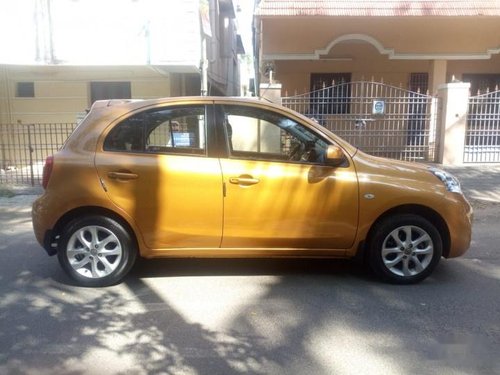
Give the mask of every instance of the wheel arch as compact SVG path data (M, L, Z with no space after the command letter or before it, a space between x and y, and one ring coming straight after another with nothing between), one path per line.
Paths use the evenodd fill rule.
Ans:
M445 221L440 214L431 208L423 205L413 204L407 204L399 206L390 209L381 214L372 224L363 243L363 246L366 250L366 244L370 243L370 240L374 233L374 229L379 222L390 216L397 214L410 214L419 215L434 225L440 234L443 242L443 255L446 259L449 254L451 241L449 229Z
M132 226L125 218L114 211L103 207L95 206L84 206L75 208L65 213L56 223L52 231L53 237L60 236L64 228L69 222L78 217L93 215L98 215L108 217L116 221L124 227L129 233L131 237L134 242L137 249L140 254L140 248L139 243L136 232Z

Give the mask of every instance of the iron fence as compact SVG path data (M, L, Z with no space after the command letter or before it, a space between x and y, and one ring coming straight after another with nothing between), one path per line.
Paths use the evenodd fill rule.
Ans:
M314 119L327 128L353 145L370 154L404 160L415 161L436 161L438 132L437 123L437 98L428 95L406 90L379 82L362 81L339 84L304 94L282 98L283 105Z
M468 109L466 135L464 151L464 163L493 163L500 162L500 90L471 97L470 96Z
M29 185L33 186L40 185L43 171L43 167L46 157L54 153L63 145L65 141L75 128L77 124L69 123L55 123L51 124L0 124L0 184L19 185Z

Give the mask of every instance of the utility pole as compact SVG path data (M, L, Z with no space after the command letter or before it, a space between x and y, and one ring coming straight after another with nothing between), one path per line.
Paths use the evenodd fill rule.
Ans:
M207 47L207 40L206 36L202 33L201 38L202 38L201 47L201 68L200 66L201 72L201 96L207 96L208 94L208 70Z
M200 23L201 53L200 70L201 92L201 96L208 96L208 61L207 42L207 38L212 38L212 33L210 19L210 0L200 0L199 6L200 18Z

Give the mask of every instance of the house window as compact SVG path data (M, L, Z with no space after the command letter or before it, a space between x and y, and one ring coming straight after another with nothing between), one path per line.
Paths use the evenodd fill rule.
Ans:
M408 99L408 122L407 145L412 146L423 146L426 141L426 133L427 103L426 95L428 90L428 73L410 73L409 82L409 91L411 92Z
M409 86L409 90L411 91L418 92L422 94L426 94L428 90L428 73L410 73Z
M90 82L91 94L91 105L97 100L118 99L131 99L131 82Z
M491 92L500 89L500 74L463 74L462 80L471 84L470 90L472 95L482 94L486 93L487 91Z
M17 82L16 91L16 97L21 97L30 98L35 97L34 90L34 82Z
M311 93L311 115L313 116L327 114L346 114L350 112L351 88L350 84L351 80L351 73L330 73L326 74L322 73L312 73L310 81Z

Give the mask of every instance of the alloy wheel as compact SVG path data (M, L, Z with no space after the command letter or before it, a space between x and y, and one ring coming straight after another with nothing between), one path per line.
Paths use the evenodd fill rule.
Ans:
M111 274L119 265L123 255L123 250L121 242L113 232L103 226L93 225L80 228L70 237L67 246L66 253L70 266L81 275L92 279L102 278Z
M381 253L383 262L386 268L391 272L396 275L405 277L418 275L426 269L432 261L434 252L434 245L431 236L424 230L418 226L406 225L397 228L390 232L384 240Z

